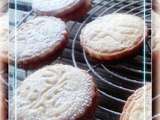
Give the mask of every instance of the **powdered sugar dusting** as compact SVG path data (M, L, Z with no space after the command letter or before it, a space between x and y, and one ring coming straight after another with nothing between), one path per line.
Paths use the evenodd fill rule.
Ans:
M145 86L135 91L135 93L129 97L124 108L121 118L121 120L144 120L145 117L145 120L151 120L152 118L152 88L151 83L147 83Z
M55 13L60 13L69 9L73 7L78 4L79 4L80 0L33 0L33 5L32 5L34 9L41 11L53 11Z
M82 44L83 44L92 49L103 53L107 52L110 53L116 51L123 50L127 48L129 48L136 44L138 41L139 43L140 38L143 37L144 29L144 21L140 18L136 16L127 14L116 13L118 14L112 14L108 15L98 18L94 21L86 25L82 31L81 36L80 35L81 39Z
M66 27L64 22L57 18L51 17L37 17L33 19L28 21L20 26L20 27L17 31L16 42L17 40L17 59L19 60L29 58L42 54L50 49L51 47L56 46L57 43L61 42L61 40L64 40L64 35L66 32ZM10 46L14 46L14 41L15 43L14 35L10 41ZM13 58L13 50L11 50L11 55Z
M27 78L18 89L18 111L17 111L19 118L22 118L26 120L36 120L36 118L38 118L37 120L63 120L65 119L70 120L74 120L80 115L84 113L86 108L91 105L93 94L95 88L94 84L90 75L89 75L85 72L77 68L72 67L67 65L58 64L56 65L48 66L36 72Z

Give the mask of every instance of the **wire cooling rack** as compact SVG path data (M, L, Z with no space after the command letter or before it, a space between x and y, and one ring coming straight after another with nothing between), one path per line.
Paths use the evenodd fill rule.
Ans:
M96 115L95 116L96 120L118 120L121 114L122 110L127 98L139 87L143 86L144 82L144 75L147 81L151 81L151 58L150 37L151 39L150 33L151 19L150 21L151 15L151 5L150 0L146 1L145 6L143 0L108 0L93 0L93 4L92 9L88 12L87 16L84 17L78 21L70 21L66 23L70 32L70 39L69 43L66 48L62 54L57 60L53 62L53 64L57 63L61 63L70 64L76 67L82 68L86 70L95 77L96 81L99 91L101 99L100 103L97 109ZM137 56L130 58L126 60L115 63L103 63L97 62L99 63L93 61L86 55L85 51L81 48L79 40L79 35L82 28L89 22L95 19L99 16L102 16L111 13L127 13L139 16L146 20L146 23L149 29L149 35L144 46L143 45ZM29 11L31 7L24 4L23 3L23 7L19 6L17 7L21 10L27 10L27 14L25 13L25 17L18 21L18 25L20 25L27 20L32 18L34 15L32 11L33 10ZM17 85L21 81L25 79L29 75L35 71L28 71L21 69L17 69ZM10 81L13 81L14 74L14 67L10 65ZM16 83L11 82L11 87L10 89L12 93L13 87ZM144 54L144 47L145 46L146 51ZM145 65L146 71L143 70ZM145 62L144 60L144 56L146 56Z

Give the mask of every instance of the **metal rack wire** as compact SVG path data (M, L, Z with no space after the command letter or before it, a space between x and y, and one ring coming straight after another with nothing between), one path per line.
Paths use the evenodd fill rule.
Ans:
M99 92L106 99L111 99L109 100L114 101L115 107L114 109L112 105L101 104L103 105L98 108L106 112L109 112L115 115L115 116L119 116L121 112L123 104L124 104L127 97L130 93L134 92L134 90L143 85L144 81L143 80L143 75L145 74L146 75L148 80L150 80L150 56L151 58L150 44L148 40L146 43L147 50L146 54L147 58L146 63L147 70L144 74L143 68L143 57L142 50L137 57L136 55L136 57L124 62L114 64L100 63L95 63L91 60L89 58L86 54L84 50L83 49L83 54L81 58L84 58L84 60L89 69L92 73L92 74L98 78L97 80L99 84L101 81L105 88L101 88L101 84ZM109 1L102 1L94 6L93 12L85 19L79 27L73 40L72 47L72 57L73 63L76 67L80 67L79 66L77 62L78 60L77 56L79 57L76 52L77 50L77 46L79 46L75 43L78 42L81 29L89 22L99 16L102 16L106 14L120 12L127 13L139 16L143 18L144 18L144 14L146 14L146 22L149 28L150 28L150 19L148 19L150 15L150 4L148 1L144 7L143 1L138 1L140 0L129 2L131 1L119 1L111 0ZM120 108L121 110L117 110L117 106L121 106ZM118 92L119 90L118 94L115 94L117 90ZM107 92L111 90L112 88L112 92ZM72 28L72 30L74 26L73 24ZM101 5L101 7L97 6ZM104 119L103 117L100 119ZM124 95L121 94L124 93ZM145 7L145 12L144 10Z
M144 18L145 14L146 22L150 32L151 4L149 0L148 0L144 6L143 0L136 0L132 1L128 0L99 0L99 2L93 0L93 6L88 15L84 17L78 21L71 21L67 23L70 34L70 40L68 45L61 56L57 60L53 62L53 64L57 63L57 62L74 65L75 67L79 67L87 70L91 74L95 77L97 85L98 86L101 99L100 104L95 115L97 120L117 120L121 114L123 106L127 98L139 87L143 86L144 82L143 77L146 76L147 81L151 81L151 61L150 34L148 37L145 44L142 48L138 55L134 57L127 60L122 61L115 63L102 63L93 61L87 56L85 52L81 47L79 43L79 35L82 28L89 22L100 16L111 13L116 12L133 14ZM28 76L28 75L34 71L27 71L19 69L18 74L18 80L22 80ZM30 11L26 17L18 24L20 25L32 16L33 16L33 11ZM145 63L146 71L143 70L144 64L144 60L143 58L144 54L143 50L146 45L146 59ZM144 10L145 7L145 12Z

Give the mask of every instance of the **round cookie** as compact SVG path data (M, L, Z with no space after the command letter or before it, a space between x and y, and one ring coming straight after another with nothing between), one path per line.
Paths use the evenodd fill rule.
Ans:
M37 17L22 24L18 29L16 35L13 34L10 40L10 46L14 46L16 48L12 48L10 55L10 58L12 62L16 59L17 59L17 63L19 67L27 69L31 69L41 67L41 66L53 61L62 51L65 47L68 41L68 34L67 32L65 23L61 20L57 18L53 17L47 17L43 16L41 17Z
M144 29L144 21L140 18L136 16L128 14L116 13L115 14L111 14L100 17L93 21L89 23L82 29L80 37L80 41L81 45L84 49L92 58L103 61L110 61L119 60L123 58L126 58L133 55L138 52L139 49L143 42L144 31L146 35L147 35L147 29L145 32Z
M77 20L81 18L82 16L86 15L86 14L89 10L91 6L91 0L33 0L32 6L34 11L39 15L53 16L63 18L61 19L68 20Z
M0 27L1 25L0 30L0 61L4 63L8 63L8 46L9 32L9 27L8 14L4 14L3 16L0 16Z
M151 90L152 88L150 83L148 84L142 88L139 89L135 91L135 93L129 97L124 107L120 120L144 120L144 118L146 118L145 120L151 120L152 118L152 94Z
M35 72L25 79L17 90L17 119L20 120L91 120L95 111L97 103L97 92L95 84L92 77L85 71L68 65L58 64L53 65L47 66Z

